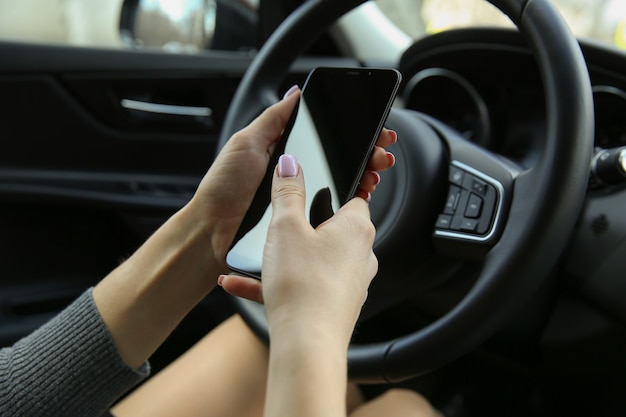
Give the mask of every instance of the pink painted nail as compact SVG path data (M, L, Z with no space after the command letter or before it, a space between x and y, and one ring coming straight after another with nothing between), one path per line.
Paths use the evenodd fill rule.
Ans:
M295 156L287 154L280 155L278 162L278 173L279 177L283 178L288 177L293 177L297 176L299 168L298 166L298 162Z
M299 90L299 86L298 85L294 85L288 89L284 95L283 98L284 99L288 97L294 93Z
M223 281L225 277L224 275L220 275L217 280L217 284L222 287Z

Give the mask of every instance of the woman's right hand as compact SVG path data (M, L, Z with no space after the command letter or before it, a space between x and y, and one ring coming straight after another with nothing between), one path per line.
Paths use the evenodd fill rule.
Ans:
M366 296L369 285L376 273L378 264L372 249L375 231L365 199L356 197L341 208L329 219L316 228L312 227L305 215L305 199L304 174L294 156L282 155L274 174L272 189L273 214L264 251L262 282L234 276L220 276L220 283L228 293L265 303L270 326L270 330L293 326L295 330L323 326L325 331L332 331L347 344Z
M272 193L273 214L264 251L263 268L263 295L271 331L283 326L301 328L324 327L324 331L338 332L335 336L342 336L347 343L366 297L369 285L377 271L378 263L372 249L375 233L367 202L362 198L356 197L340 209L329 219L314 229L305 216L305 199L304 174L294 156L282 155L273 178Z

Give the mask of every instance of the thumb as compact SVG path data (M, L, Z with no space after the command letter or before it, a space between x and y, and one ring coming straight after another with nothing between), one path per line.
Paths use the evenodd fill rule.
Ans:
M305 202L306 194L303 175L295 155L283 154L279 158L272 185L272 198L273 216L275 219L294 216L301 217L304 221Z
M257 279L235 275L220 275L218 278L218 285L222 287L226 292L232 295L261 303L263 303L262 285L260 281Z

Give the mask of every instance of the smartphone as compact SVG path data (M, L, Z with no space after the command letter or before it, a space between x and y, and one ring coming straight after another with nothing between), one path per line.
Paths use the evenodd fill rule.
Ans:
M296 156L304 172L306 194L306 215L311 216L311 203L322 195L331 205L334 211L354 197L373 148L385 122L396 95L401 78L400 73L394 69L378 68L361 68L319 67L310 72L303 87L300 99L277 146L265 176L244 219L226 259L228 267L234 272L261 279L263 250L272 213L270 197L272 176L279 156L286 153Z

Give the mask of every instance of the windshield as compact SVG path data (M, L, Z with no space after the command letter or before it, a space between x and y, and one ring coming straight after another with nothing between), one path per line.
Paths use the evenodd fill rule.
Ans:
M491 26L512 27L511 22L490 4L483 0L378 0L379 7L398 27L414 39L418 39L430 34L449 29L472 26ZM558 7L574 33L580 38L591 39L622 48L626 50L626 0L553 0Z

